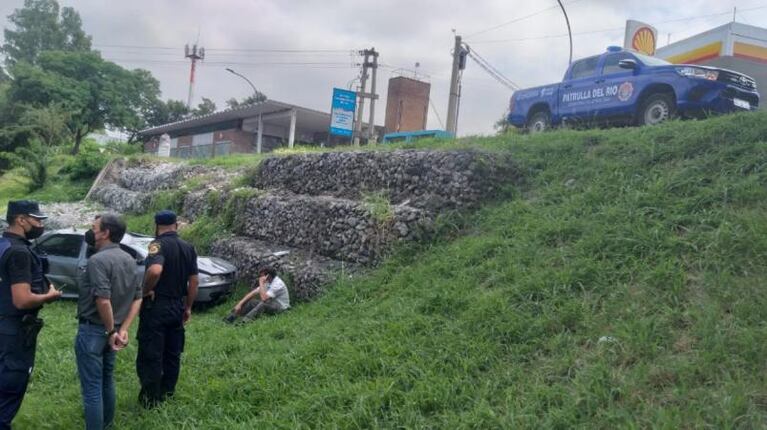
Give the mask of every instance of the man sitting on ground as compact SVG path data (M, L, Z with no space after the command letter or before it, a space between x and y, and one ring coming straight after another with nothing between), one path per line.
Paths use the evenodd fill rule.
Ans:
M237 303L230 314L223 320L228 323L234 323L239 316L242 316L242 322L246 323L258 317L263 313L274 314L284 311L290 307L289 294L285 284L276 274L276 270L268 266L260 269L258 278L259 286L248 293Z

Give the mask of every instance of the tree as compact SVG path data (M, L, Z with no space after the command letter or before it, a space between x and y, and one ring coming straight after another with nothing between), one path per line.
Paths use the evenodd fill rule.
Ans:
M125 131L129 136L128 143L134 143L137 139L139 132L145 129L183 120L189 116L190 112L182 101L176 100L169 100L165 102L158 98L152 100L146 100L146 104L139 113L138 121L125 127Z
M191 112L195 116L200 116L209 114L215 112L217 108L215 103L211 100L207 98L203 97L201 103Z
M232 109L243 106L259 103L267 100L267 96L261 92L257 92L256 94L247 97L240 101L235 98L231 98L226 101L227 107L230 109Z
M147 113L159 94L159 83L148 72L141 70L129 71L111 62L103 60L97 52L77 52L47 51L39 54L37 66L24 62L17 63L12 70L13 79L9 92L9 100L13 103L27 104L36 107L42 107L54 103L64 108L70 115L67 124L74 140L71 154L77 154L83 138L91 132L110 127L116 129L123 129L140 126L142 112Z
M186 118L190 113L190 112L185 103L179 100L169 100L165 103L167 111L167 117L165 121L153 125L160 125L162 124L180 121Z
M82 29L82 22L78 13L71 7L60 8L57 0L25 0L24 7L16 10L8 17L10 23L14 25L15 29L5 28L4 33L5 42L1 48L6 58L6 64L10 67L21 61L36 64L39 56L42 52L49 50L74 51L89 51L91 47L91 38Z
M11 166L20 168L23 175L30 179L30 192L43 187L48 179L47 169L55 148L70 139L69 131L67 125L68 113L58 106L49 106L40 108L28 108L21 117L18 124L1 129L0 133L11 135L22 138L25 143L16 147L14 152L0 152L0 158L8 162Z
M190 113L190 112L185 103L179 100L168 100L166 103L157 98L151 110L145 118L145 127L153 127L169 123L180 121L186 118Z

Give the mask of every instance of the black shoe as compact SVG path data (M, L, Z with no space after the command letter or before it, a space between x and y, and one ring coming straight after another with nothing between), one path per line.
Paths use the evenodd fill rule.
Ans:
M237 317L238 316L232 313L223 318L223 320L225 323L232 324L234 323Z
M138 397L139 403L143 408L147 409L151 409L157 407L161 402L161 398L158 396L150 394L148 390L142 388L140 392Z

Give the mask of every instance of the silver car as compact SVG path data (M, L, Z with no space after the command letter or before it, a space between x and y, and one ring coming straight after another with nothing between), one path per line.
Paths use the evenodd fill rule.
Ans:
M48 257L48 278L57 288L63 290L63 297L72 298L77 298L79 290L78 284L87 265L88 247L84 239L85 230L75 229L63 229L46 233L40 238L36 240L35 249L39 254ZM197 297L194 303L213 303L229 295L233 290L236 277L236 267L225 260L214 257L198 256L199 284ZM126 233L120 244L121 249L131 255L136 261L136 271L143 276L145 259L148 253L148 245L154 238L133 233Z

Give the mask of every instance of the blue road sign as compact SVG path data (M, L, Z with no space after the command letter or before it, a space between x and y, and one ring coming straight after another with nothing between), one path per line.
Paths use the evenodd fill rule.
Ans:
M352 136L353 130L355 109L356 107L356 92L337 88L334 87L331 111L331 116L330 133L335 135L344 136Z

